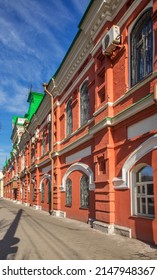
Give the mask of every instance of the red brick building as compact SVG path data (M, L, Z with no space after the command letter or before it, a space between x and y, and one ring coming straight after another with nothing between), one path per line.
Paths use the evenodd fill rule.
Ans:
M35 197L34 202L28 197L29 203L45 210L51 210L54 215L60 215L79 220L92 223L94 228L98 228L109 233L119 233L157 244L157 163L156 159L157 153L157 43L157 0L136 1L130 0L111 0L107 2L92 0L89 5L79 25L79 30L69 50L60 66L49 82L44 88L46 94L35 115L27 128L32 136L38 128L40 137L37 141L37 160L28 170L30 174L25 184L30 186L30 195L33 184ZM43 144L44 132L42 132L51 109L51 125L47 129L47 135L52 134L51 141L51 148L47 146L47 153L42 156L40 151ZM41 118L36 127L33 120L38 113ZM47 99L52 108L47 109L44 103ZM18 143L21 151L25 141ZM45 111L41 108L45 106Z

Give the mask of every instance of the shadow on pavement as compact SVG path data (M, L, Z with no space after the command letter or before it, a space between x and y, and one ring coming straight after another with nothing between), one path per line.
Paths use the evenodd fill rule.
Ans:
M15 254L17 253L18 247L13 245L16 245L20 240L21 239L14 237L14 236L20 220L23 211L24 210L20 209L17 214L15 218L4 236L2 240L0 240L0 260L6 260L8 259L10 254L12 255L11 258L12 259L14 259Z

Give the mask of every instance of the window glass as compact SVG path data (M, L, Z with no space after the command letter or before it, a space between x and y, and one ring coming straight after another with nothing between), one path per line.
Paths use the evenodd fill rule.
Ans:
M137 172L137 182L140 182L153 181L153 176L152 167L150 166L146 166L144 167Z
M89 177L85 175L83 175L80 182L80 198L81 208L88 208L89 206Z
M153 175L153 171L151 166L143 166L136 174L136 181L134 193L135 193L135 214L138 215L148 216L153 217L154 215L154 194Z
M44 182L42 182L41 189L41 202L44 202Z
M51 182L52 181L48 180L48 203L51 203Z
M86 81L81 88L80 97L80 109L81 125L86 124L89 118L89 112L90 108L89 103L88 85L88 81Z
M71 206L72 204L72 183L71 179L67 179L66 184L66 206Z
M70 99L67 104L66 111L66 134L67 136L71 134L72 132L72 100Z
M137 83L141 80L147 75L152 72L153 68L153 50L152 52L153 46L153 34L152 13L152 9L149 9L144 13L136 23L133 28L131 35L131 86L135 85Z

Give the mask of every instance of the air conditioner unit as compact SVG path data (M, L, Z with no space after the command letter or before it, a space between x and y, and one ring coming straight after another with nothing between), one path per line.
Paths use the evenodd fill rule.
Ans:
M33 141L31 141L33 145L35 142L35 137L31 137L33 138L31 140Z
M113 25L111 29L107 32L102 40L102 53L107 55L111 55L114 50L119 43L120 45L120 30L119 26L115 25Z
M36 129L35 134L35 138L38 139L39 137L39 129Z
M50 113L47 117L47 123L51 122L51 115Z

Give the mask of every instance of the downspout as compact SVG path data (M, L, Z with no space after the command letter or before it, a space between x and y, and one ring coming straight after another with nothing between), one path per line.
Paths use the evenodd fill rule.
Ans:
M51 161L51 173L52 171L51 180L51 204L50 215L52 215L53 211L53 203L54 187L54 178L53 180L54 172L54 162L52 157L54 141L53 135L54 125L54 100L53 96L47 89L47 84L45 83L43 83L44 91L49 97L50 95L51 101L51 151L49 153L49 157Z
M27 200L29 201L29 205L30 207L31 197L31 185L32 175L30 171L31 161L31 135L29 131L27 130L25 126L24 125L25 132L27 132L30 137L29 140L29 146L28 144L29 150L29 160L28 164L29 168L27 171L29 174L29 181L30 179L29 186L28 199Z

